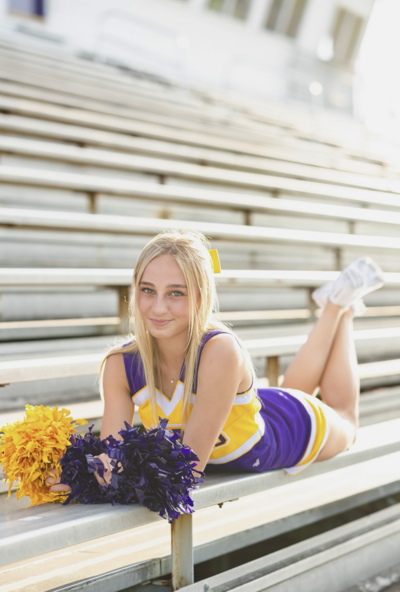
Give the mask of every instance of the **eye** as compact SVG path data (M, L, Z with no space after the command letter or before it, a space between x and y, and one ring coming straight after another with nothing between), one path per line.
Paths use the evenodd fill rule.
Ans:
M145 287L144 289L143 287L141 291L147 294L152 294L155 292L149 288Z
M183 296L183 293L177 290L174 291L170 293L174 296Z

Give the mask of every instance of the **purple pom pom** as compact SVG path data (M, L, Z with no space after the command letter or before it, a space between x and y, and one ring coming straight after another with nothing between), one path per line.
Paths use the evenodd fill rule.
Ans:
M84 503L100 503L105 502L125 504L138 502L172 522L173 518L178 518L180 513L193 513L193 503L190 497L190 490L202 481L201 477L205 475L194 468L199 459L192 449L180 442L179 435L166 428L168 420L160 418L159 426L145 434L125 423L125 429L119 432L122 439L118 441L111 436L105 440L96 439L90 432L83 437L71 436L71 443L61 461L63 469L61 481L71 486L72 490L65 503L72 501ZM96 470L101 474L101 461L93 457L103 452L107 453L114 466L110 485L100 486L92 473ZM118 473L117 462L122 465L123 471Z
M71 486L71 491L64 505L70 502L93 503L100 503L104 502L102 489L92 473L97 469L93 467L94 461L93 456L97 456L108 451L108 447L105 440L102 441L91 433L93 425L89 427L89 431L84 437L73 435L70 438L71 446L68 447L60 462L62 468L61 483ZM104 472L104 465L102 469Z

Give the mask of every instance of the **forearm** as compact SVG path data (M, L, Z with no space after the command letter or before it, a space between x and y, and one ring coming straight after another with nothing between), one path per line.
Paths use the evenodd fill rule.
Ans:
M204 471L219 435L219 430L214 426L208 426L201 428L199 426L191 424L189 420L187 428L184 435L183 443L191 448L199 458L199 460L196 466L196 470Z

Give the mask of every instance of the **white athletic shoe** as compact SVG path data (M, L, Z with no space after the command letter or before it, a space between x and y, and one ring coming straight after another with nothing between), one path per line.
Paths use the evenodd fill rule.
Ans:
M379 266L369 257L363 257L354 261L346 268L341 273L337 279L324 285L317 289L312 293L312 297L316 304L321 308L325 307L328 300L335 304L344 308L352 306L356 317L365 313L365 306L362 302L362 298L367 294L381 287L384 283L384 278L383 273Z
M352 310L353 308L353 313L354 317L359 317L364 315L367 309L367 308L363 300L361 298L357 300L351 305Z
M313 298L319 308L322 309L326 306L328 299L332 291L333 283L335 282L328 282L312 293ZM360 299L355 300L351 306L353 310L354 317L359 317L364 315L367 309L362 298L358 298Z

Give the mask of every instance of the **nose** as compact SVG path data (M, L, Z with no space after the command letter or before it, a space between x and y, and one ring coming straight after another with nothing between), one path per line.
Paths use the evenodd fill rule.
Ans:
M158 317L160 317L165 314L168 310L166 299L161 295L157 295L157 296L154 301L153 306L153 313Z

